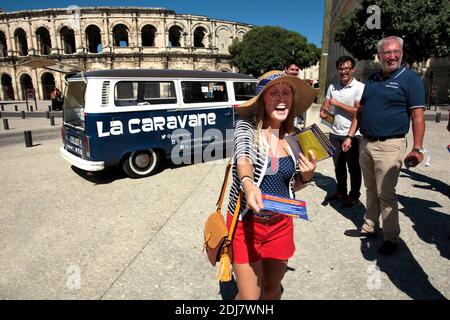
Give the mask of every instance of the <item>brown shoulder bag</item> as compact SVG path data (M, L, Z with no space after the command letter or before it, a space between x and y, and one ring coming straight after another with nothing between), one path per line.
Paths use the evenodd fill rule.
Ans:
M205 223L204 230L204 249L206 250L207 256L212 266L215 266L218 261L219 263L219 268L217 278L221 281L231 281L232 248L231 244L240 208L242 193L239 194L233 219L229 230L227 229L225 219L221 212L229 174L231 167L231 162L228 162L226 169L225 175L217 205L216 211L214 213L210 214Z

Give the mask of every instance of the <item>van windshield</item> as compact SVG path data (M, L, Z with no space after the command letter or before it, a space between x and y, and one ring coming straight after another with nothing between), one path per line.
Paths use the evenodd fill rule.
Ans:
M85 97L86 83L81 81L75 82L69 82L66 92L64 100L63 108L64 122L75 126L84 127L84 117Z

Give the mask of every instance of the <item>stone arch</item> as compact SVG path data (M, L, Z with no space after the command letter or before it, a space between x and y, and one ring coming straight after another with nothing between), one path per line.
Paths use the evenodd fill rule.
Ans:
M50 95L53 90L56 86L55 78L53 74L47 71L42 73L40 77L42 89L42 98L45 100L49 100L51 99Z
M216 33L217 41L216 40L217 47L221 53L229 53L228 49L231 44L232 33L231 29L227 26L220 26L216 29Z
M202 48L206 47L205 41L205 37L206 39L208 35L208 30L202 25L200 25L192 29L195 31L193 32L194 42L193 40L194 47L198 48Z
M12 78L9 74L5 73L3 73L0 78L2 97L3 100L15 100L14 93L14 88L12 82Z
M168 30L169 43L168 46L171 47L181 47L181 41L184 29L179 25L172 25Z
M218 71L223 72L232 72L230 69L226 68L222 68Z
M103 48L102 44L101 31L101 30L97 25L93 24L89 24L85 29L86 46L88 50L89 53L101 53Z
M154 25L150 24L145 24L141 29L141 45L144 47L154 47L155 45L155 41L157 30L157 29Z
M8 54L8 50L6 38L6 34L1 30L0 31L0 58L5 57L7 57Z
M27 39L28 37L26 33L23 28L18 27L14 32L14 39L18 53L19 56L27 56L28 54L28 44Z
M51 42L51 38L50 33L47 27L43 26L36 28L35 33L37 42L38 52L42 55L50 55L52 46Z
M66 54L72 54L76 53L75 33L73 29L67 26L64 26L60 28L59 32L61 40L61 47L63 48L63 52Z
M238 29L236 33L236 37L241 41L242 41L245 34L246 34L246 30L242 29Z
M19 78L20 89L21 93L22 100L25 100L26 93L27 89L34 89L34 86L33 81L31 75L26 72L22 72L18 78Z
M129 45L129 37L130 29L126 24L120 23L116 23L112 28L113 46L118 47L128 47Z

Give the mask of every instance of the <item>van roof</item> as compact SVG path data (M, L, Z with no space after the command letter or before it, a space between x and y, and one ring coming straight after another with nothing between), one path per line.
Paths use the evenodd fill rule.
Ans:
M207 78L234 79L255 80L255 78L251 76L242 74L226 72L198 71L200 70L185 70L151 69L114 69L112 70L97 70L84 72L83 75L86 78L131 78L135 77L174 78ZM81 78L81 73L77 73L66 78L73 80L77 78Z

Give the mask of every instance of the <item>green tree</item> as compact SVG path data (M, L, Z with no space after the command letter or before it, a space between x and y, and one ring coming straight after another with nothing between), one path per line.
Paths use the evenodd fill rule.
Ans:
M283 69L285 62L291 59L297 60L301 67L308 67L316 63L320 58L320 50L313 44L308 43L306 38L296 32L286 30L280 27L265 26L263 27L255 27L245 34L242 41L235 39L229 49L232 59L231 64L239 68L240 72L257 76L270 70Z
M356 58L360 60L372 59L377 52L377 42L384 37L393 35L402 37L404 41L404 59L411 67L414 62L421 62L433 58L447 58L450 53L449 39L450 29L450 2L446 0L413 0L403 1L381 0L361 0L361 6L340 19L335 36L335 42L339 42L342 46ZM380 28L373 27L370 20L374 17L371 11L367 12L370 5L379 6Z

